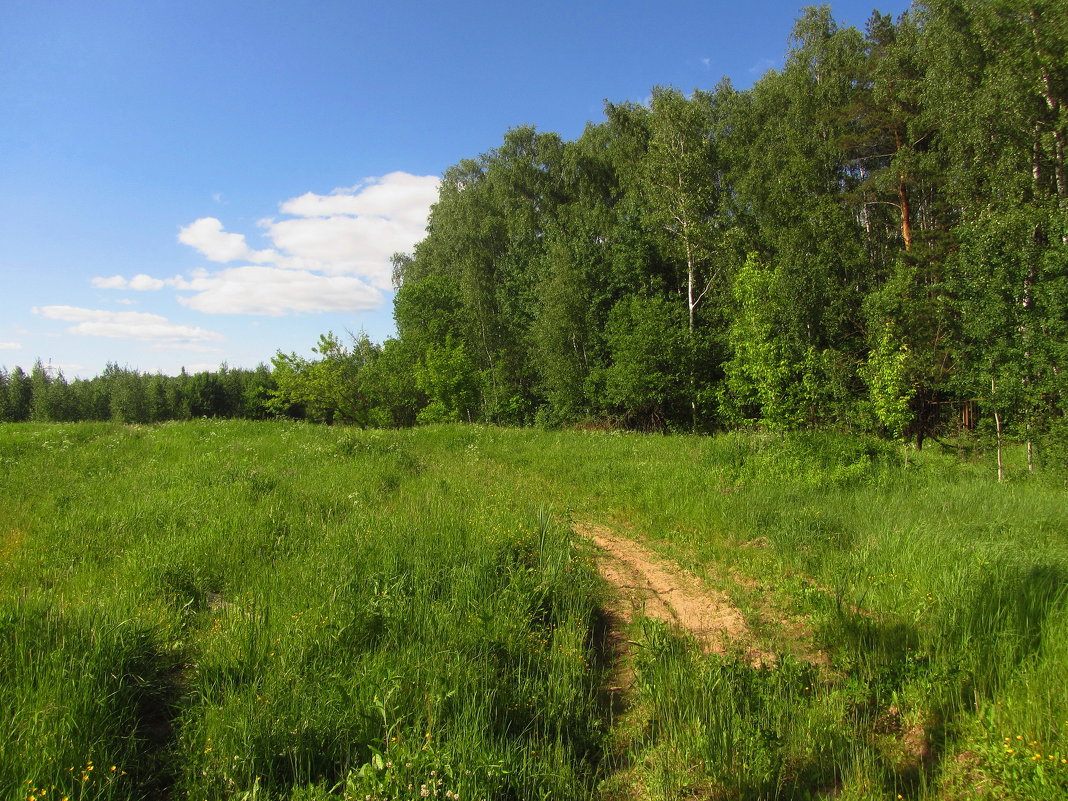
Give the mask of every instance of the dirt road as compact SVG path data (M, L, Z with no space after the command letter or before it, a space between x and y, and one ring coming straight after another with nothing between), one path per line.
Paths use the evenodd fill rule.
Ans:
M705 652L722 654L732 650L745 652L754 664L769 664L775 662L775 655L758 649L741 611L731 603L726 594L709 586L698 577L605 526L585 522L574 525L576 532L592 541L600 550L599 567L606 580L617 589L617 598L612 612L625 622L632 622L639 613L675 625L691 634Z

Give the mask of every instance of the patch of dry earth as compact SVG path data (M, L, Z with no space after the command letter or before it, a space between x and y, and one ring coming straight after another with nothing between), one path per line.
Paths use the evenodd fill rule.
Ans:
M690 633L697 641L705 653L724 654L731 650L742 650L754 665L775 663L775 655L758 648L741 611L731 603L726 594L709 586L699 578L634 541L620 536L607 527L587 522L575 524L576 532L592 541L601 553L598 563L603 576L618 592L616 607L609 611L630 623L639 614L666 622Z

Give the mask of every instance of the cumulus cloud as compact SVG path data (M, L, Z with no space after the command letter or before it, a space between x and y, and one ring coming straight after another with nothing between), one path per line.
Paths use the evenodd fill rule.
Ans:
M97 288L122 290L126 289L139 291L158 290L162 289L168 284L165 280L153 278L145 274L138 274L129 279L119 275L107 277L93 277L90 282Z
M91 279L92 285L98 288L107 289L126 289L129 283L127 279L120 275L116 275L108 277L95 277Z
M243 234L226 231L221 219L204 216L181 228L177 239L216 263L245 263L212 272L201 268L186 276L162 279L140 274L128 279L120 275L92 279L93 285L103 289L130 290L157 290L168 286L180 292L179 303L201 312L278 316L293 313L348 312L376 309L383 301L382 290L391 289L392 266L389 258L396 252L409 252L424 236L429 209L437 199L439 178L394 172L322 194L309 192L279 204L280 218L267 218L258 223L271 247L253 250Z
M46 318L74 323L67 331L74 334L136 340L150 342L180 344L219 341L223 338L220 334L199 327L175 324L163 316L141 312L97 310L61 305L51 305L32 309L34 313Z
M263 219L260 224L273 247L257 251L250 249L243 235L225 232L220 221L213 217L200 219L182 229L179 240L193 246L213 261L225 262L244 261L335 276L352 276L380 289L389 289L391 276L390 256L397 251L410 251L424 236L429 209L437 198L439 178L394 172L381 177L369 178L351 187L338 188L327 194L307 193L280 203L281 218Z
M290 313L343 312L369 310L378 307L382 301L380 293L360 278L348 276L326 276L307 271L252 265L226 269L213 273L203 270L196 270L190 279L177 281L176 289L195 292L190 296L179 297L179 302L191 309L207 313L253 314L271 316L279 316Z
M380 178L368 179L352 187L335 189L328 195L319 195L310 192L285 202L280 207L283 213L300 217L366 216L377 217L395 221L404 227L410 235L422 236L430 206L437 198L439 179L433 176L417 176L402 172L394 172Z
M397 251L408 252L422 236L414 236L411 227L395 219L371 216L339 216L288 219L273 223L268 230L271 237L278 247L293 256L291 265L331 275L350 275L362 278L380 289L389 289L391 285L391 271L390 256Z
M5 342L0 342L0 350L18 350L22 349L21 343L9 341Z
M277 260L278 254L272 250L254 250L247 245L244 235L225 232L221 221L213 217L199 218L187 226L181 228L178 237L179 241L194 248L211 261L224 263L239 260L245 260L259 263Z

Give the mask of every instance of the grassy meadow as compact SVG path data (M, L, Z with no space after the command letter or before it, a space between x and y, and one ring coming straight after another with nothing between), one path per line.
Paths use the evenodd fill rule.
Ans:
M0 425L0 799L570 799L574 798L865 799L1064 798L1068 793L1068 510L1064 475L1028 475L1020 465L999 485L988 460L963 461L933 446L904 465L894 444L837 435L674 437L444 426L382 433L305 424L205 421L154 426L76 424ZM592 547L571 531L572 520L597 521L641 541L729 594L776 663L754 667L743 653L705 656L685 634L642 618L631 624L633 688L622 712L604 690L617 668L603 649L607 588L597 574Z

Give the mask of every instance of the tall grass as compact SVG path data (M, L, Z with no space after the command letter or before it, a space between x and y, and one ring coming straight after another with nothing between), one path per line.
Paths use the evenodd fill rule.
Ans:
M600 737L590 634L599 588L590 564L576 556L571 532L529 503L518 509L499 507L477 490L463 463L429 464L406 438L300 426L207 422L150 429L69 426L0 428L8 511L5 558L0 575L0 728L0 792L6 797L108 798L290 796L335 792L354 797L408 797L424 788L429 797L581 797L593 791Z
M0 427L0 746L0 796L8 798L411 798L581 798L639 793L652 798L1059 798L1068 794L1068 523L1062 477L1016 472L999 486L989 464L934 450L916 455L906 469L895 445L837 435L669 437L448 426L398 432L362 432L294 424L202 421L155 427L76 425ZM765 647L782 652L775 667L754 667L745 657L704 655L684 635L647 620L633 624L635 686L628 715L609 733L596 633L604 589L568 518L608 522L731 593ZM814 667L793 644L786 624L802 624L827 659Z

